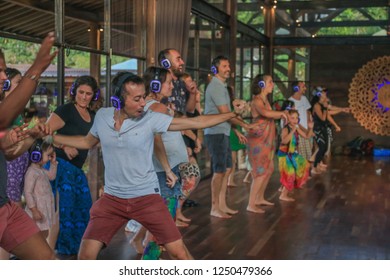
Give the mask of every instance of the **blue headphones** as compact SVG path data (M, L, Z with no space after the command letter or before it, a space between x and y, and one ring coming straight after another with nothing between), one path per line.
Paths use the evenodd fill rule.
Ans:
M4 91L8 91L10 89L11 85L11 81L8 79L4 81L3 88L2 90Z
M261 80L258 82L258 86L261 88L265 88L266 84L265 81Z
M11 87L11 81L12 80L8 79L4 81L3 88L2 90L4 91L8 91ZM10 76L10 72L8 68L5 70L5 74L7 75L8 78Z
M164 55L163 53L162 58L160 62L160 65L166 69L172 68L170 67L172 66L170 60L165 57L165 53Z
M313 90L312 94L315 96L321 97L323 89L323 88L319 86L317 87Z
M159 68L155 68L155 75L153 79L150 83L150 90L154 93L158 93L160 92L162 87L161 83L159 79L160 74L160 70Z
M42 139L38 139L34 144L31 151L30 152L30 157L31 162L36 163L41 161L42 157L42 147L41 147L43 142Z
M293 90L294 92L298 92L300 89L301 88L297 85L295 86L293 86Z
M118 81L115 86L114 84L113 91L113 96L110 97L110 101L111 101L113 107L117 110L119 110L124 107L124 100L122 95L122 91L123 85L126 81L128 79L132 77L136 76L136 75L130 72L127 72L125 73L119 77Z
M218 67L214 65L212 65L210 69L213 74L216 75L218 72Z
M73 83L70 88L70 93L72 96L76 96L77 92L77 88L81 85L90 85L86 83L80 79L81 78L83 79L87 77L88 76L83 76L78 78L73 82ZM100 95L100 89L98 88L94 93L94 97L91 99L94 101L96 101ZM92 76L91 79L93 79ZM80 83L83 82L82 84Z

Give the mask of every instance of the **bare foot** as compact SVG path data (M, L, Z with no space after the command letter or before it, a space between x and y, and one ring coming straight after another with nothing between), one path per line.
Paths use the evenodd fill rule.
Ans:
M231 181L230 183L229 181L227 185L230 187L238 187L238 186L235 182Z
M211 216L219 218L227 219L231 218L231 216L219 210L217 211L212 210L210 213L210 217Z
M312 174L317 175L322 173L322 171L318 168L313 168L311 171Z
M257 207L252 207L248 206L246 209L247 211L255 213L264 213L266 212L262 209Z
M281 196L283 195L279 196L279 199L283 201L291 201L289 202L294 201L296 200L292 198L287 196Z
M271 202L264 199L265 200L258 201L257 200L256 205L261 205L272 206L275 204Z
M186 217L182 214L178 214L177 216L176 214L176 219L181 221L185 223L190 223L191 221L192 220Z
M190 224L186 223L183 221L177 219L176 222L175 221L177 227L188 227L189 225Z
M243 182L246 183L251 183L251 181L247 179L244 179Z
M234 210L227 207L221 207L221 211L226 213L230 215L234 215L238 213L238 210Z
M134 248L138 255L139 254L143 254L144 248L141 240L137 240L133 238L134 239L131 239L129 243L130 243L130 245Z

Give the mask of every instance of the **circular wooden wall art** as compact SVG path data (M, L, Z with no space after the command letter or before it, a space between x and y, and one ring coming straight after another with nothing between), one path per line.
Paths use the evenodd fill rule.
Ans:
M349 102L352 114L362 126L373 133L380 135L390 135L390 56L383 56L369 62L359 69L355 75L350 85L349 92Z

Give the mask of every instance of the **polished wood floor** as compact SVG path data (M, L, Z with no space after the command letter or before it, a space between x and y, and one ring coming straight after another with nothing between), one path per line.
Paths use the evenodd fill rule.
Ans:
M249 184L241 182L246 171L237 171L237 180L241 186L228 188L228 200L231 207L239 210L238 214L227 220L210 217L210 179L203 180L190 198L201 204L196 207L184 208L184 214L192 219L191 226L181 229L184 241L195 259L235 259L240 260L267 259L288 260L349 259L390 259L390 181L390 159L369 157L355 158L344 156L334 156L326 173L313 177L304 189L295 191L293 195L295 202L281 202L278 198L278 173L276 169L265 195L276 204L271 207L264 207L266 214L254 214L246 211L249 191ZM108 247L101 252L99 259L139 259L139 257L128 243L133 234L120 230Z

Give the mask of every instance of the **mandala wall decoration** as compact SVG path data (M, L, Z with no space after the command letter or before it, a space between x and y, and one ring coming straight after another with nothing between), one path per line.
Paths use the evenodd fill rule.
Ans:
M364 65L355 75L350 85L349 92L349 102L352 114L361 125L371 132L379 135L388 136L390 135L390 56L384 56L373 60Z

